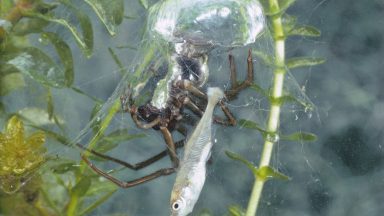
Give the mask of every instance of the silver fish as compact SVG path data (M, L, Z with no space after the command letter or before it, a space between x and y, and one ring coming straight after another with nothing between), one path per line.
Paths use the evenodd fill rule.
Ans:
M185 146L184 155L179 168L174 186L171 195L170 203L171 207L171 216L184 216L192 212L194 206L197 201L205 181L206 175L206 163L209 158L211 150L213 144L211 138L211 130L213 110L220 99L221 100L224 96L223 91L219 88L208 88L207 94L208 96L208 103L205 111L201 119L187 142Z

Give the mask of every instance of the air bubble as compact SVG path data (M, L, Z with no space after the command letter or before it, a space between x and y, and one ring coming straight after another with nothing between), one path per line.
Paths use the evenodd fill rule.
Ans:
M148 30L153 38L161 38L169 42L178 43L184 41L194 42L201 45L202 43L219 45L225 47L230 47L243 46L254 42L264 29L265 25L265 17L262 11L262 7L259 2L255 0L245 1L239 1L217 0L213 1L197 0L182 0L178 1L161 1L150 8L148 19Z

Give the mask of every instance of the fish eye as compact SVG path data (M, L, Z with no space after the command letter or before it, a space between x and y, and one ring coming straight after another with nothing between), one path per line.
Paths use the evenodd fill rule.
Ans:
M178 201L177 201L172 204L172 208L174 211L178 211L180 209L181 205L182 204Z

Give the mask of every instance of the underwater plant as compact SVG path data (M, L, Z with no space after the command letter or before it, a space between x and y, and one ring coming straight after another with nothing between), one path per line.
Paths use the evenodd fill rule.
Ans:
M22 121L17 116L13 116L8 121L4 133L0 133L0 189L6 193L12 194L19 190L24 181L31 175L45 162L45 158L44 154L46 149L43 146L45 142L45 134L41 131L35 132L27 137L24 132L24 126Z
M110 35L115 35L117 26L122 22L124 13L124 2L119 0L111 4L105 1L90 0L84 1L82 6L78 7L79 2L70 0L47 1L39 0L2 0L0 5L0 122L6 128L0 136L0 215L67 215L71 194L77 193L84 197L100 197L82 182L81 186L72 183L74 177L82 174L76 170L76 160L59 155L57 148L70 148L66 131L68 127L67 122L57 107L57 102L61 100L57 92L69 90L87 97L85 93L76 88L74 83L75 71L73 53L74 48L70 44L71 39L88 59L93 54L94 36L90 15L82 10L88 6L99 18ZM93 189L98 188L100 193L104 192L108 194L94 202L84 206L83 211L79 211L75 215L83 215L92 210L115 191L113 187L101 187L102 183L94 176L86 181L93 184ZM39 131L26 136L31 131ZM93 99L97 104L97 98L88 97Z
M324 63L326 61L322 58L304 57L298 57L286 59L285 47L287 38L291 36L316 37L320 36L320 31L314 27L301 25L297 24L297 18L286 13L287 9L294 4L295 0L261 0L265 13L268 18L269 26L273 41L274 56L272 56L262 53L258 53L265 63L270 65L273 69L273 80L270 90L263 92L268 98L270 105L270 109L265 127L250 121L245 120L241 123L244 127L259 131L263 136L264 140L264 144L258 167L251 162L239 155L229 151L226 152L227 156L244 164L252 171L255 179L248 205L245 211L237 206L232 206L229 210L231 215L241 215L252 216L256 214L262 195L263 187L268 180L273 179L289 180L289 177L281 173L270 165L274 146L281 140L286 140L300 142L310 142L316 140L316 135L302 131L287 135L282 134L279 128L281 111L284 104L292 102L299 104L305 107L305 112L312 112L314 109L314 105L302 100L284 88L285 79L290 70L294 68L312 66ZM257 87L258 92L262 89Z

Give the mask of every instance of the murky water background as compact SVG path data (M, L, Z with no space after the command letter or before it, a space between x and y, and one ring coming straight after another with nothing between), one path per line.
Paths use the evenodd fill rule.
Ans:
M299 1L288 10L289 14L298 16L298 23L316 26L323 32L320 38L304 38L294 37L287 40L287 57L305 56L326 57L327 63L318 66L291 71L299 85L318 108L311 116L299 109L287 107L282 114L281 128L288 133L301 130L316 133L319 140L313 143L279 142L272 160L273 166L293 179L287 182L274 180L267 183L264 190L258 215L382 215L384 197L381 190L384 186L383 158L383 136L384 106L381 84L384 80L383 73L384 64L382 60L384 53L383 47L384 3L378 0L366 1L354 1L350 0L336 1L331 0L325 1L314 0L310 1ZM262 147L262 138L258 132L239 127L229 128L215 126L215 136L217 140L212 155L212 163L208 165L208 176L193 215L207 209L215 215L225 215L228 205L235 204L246 207L253 182L253 177L249 170L241 164L231 160L224 153L225 149L239 153L257 165ZM108 51L108 47L126 45L137 47L140 41L145 11L136 1L127 1L125 14L137 18L124 20L116 37L110 38L103 27L95 21L95 53L91 59L86 59L75 47L74 52L76 67L75 86L106 101L120 80L118 68ZM91 215L169 215L169 199L175 176L171 175L133 188L119 190ZM93 102L70 91L60 90L54 92L55 97L64 99L55 102L57 110L72 127L67 130L73 139L89 120L89 113L93 106ZM130 119L122 117L121 121L129 121L132 126L128 129L133 133L149 133L148 137L116 148L112 154L130 162L138 162L164 149L165 146L159 133L154 131L143 131L135 128ZM245 91L240 98L229 105L237 117L256 120L265 118L266 99L259 98L251 91ZM229 78L220 74L228 72L227 53L219 53L211 58L210 65L217 69L210 78L210 85L226 85ZM170 166L169 158L140 171L123 170L115 176L127 180L142 176L160 168ZM62 157L79 159L79 154L77 150L61 146L51 146L49 151ZM239 74L245 75L245 62L247 49L237 49L232 52L236 57ZM135 55L135 49L122 49L117 51L119 57L127 68ZM255 66L257 83L270 82L267 76L259 74L257 70L262 70L263 66L258 62ZM25 93L25 98L17 98L13 110L25 103L30 103L29 94ZM104 168L117 168L107 163ZM269 45L264 45L265 50L270 51Z

